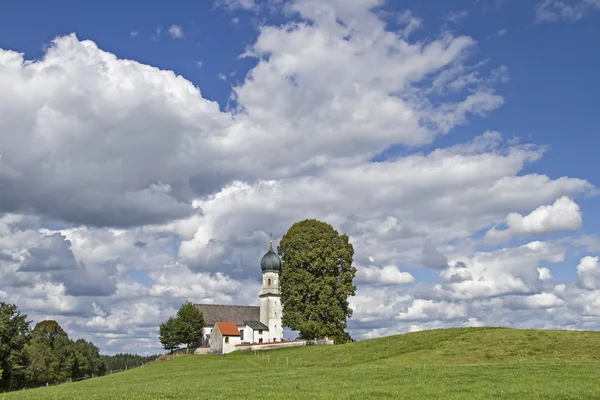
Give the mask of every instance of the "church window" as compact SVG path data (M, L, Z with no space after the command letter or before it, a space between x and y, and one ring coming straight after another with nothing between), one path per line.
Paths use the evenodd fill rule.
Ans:
M229 343L229 337L225 337L225 343Z
M271 283L271 279L268 279L268 284L270 287Z
M259 343L263 343L263 339L261 337L259 340Z
M261 335L264 333L262 332L264 331L260 330L257 332Z
M240 340L242 340L243 342L244 338L244 331L242 328L240 331Z

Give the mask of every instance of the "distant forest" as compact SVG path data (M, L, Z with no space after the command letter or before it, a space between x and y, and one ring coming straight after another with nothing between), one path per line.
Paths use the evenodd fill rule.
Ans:
M151 361L154 361L160 355L142 356L136 354L120 353L115 355L103 355L101 356L107 368L108 372L112 371L128 369L138 367Z
M103 375L116 371L138 367L155 359L159 356L141 356L133 354L100 355L99 348L92 343L82 339L72 340L55 320L46 320L38 322L32 330L30 326L31 321L27 321L27 316L19 312L16 305L0 302L0 392L74 381Z

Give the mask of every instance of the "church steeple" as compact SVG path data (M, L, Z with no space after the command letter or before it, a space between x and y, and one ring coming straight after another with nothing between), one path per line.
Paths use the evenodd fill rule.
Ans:
M268 336L271 341L278 341L283 339L282 315L283 311L280 296L280 283L282 264L281 259L273 249L273 242L272 235L270 235L270 246L268 251L263 257L261 261L262 279L262 292L259 296L260 300L260 322L268 327Z
M261 262L261 269L263 273L271 271L272 272L281 272L281 268L282 264L280 259L273 249L272 244L273 242L272 237L272 233L270 236L270 247L267 253L262 257Z

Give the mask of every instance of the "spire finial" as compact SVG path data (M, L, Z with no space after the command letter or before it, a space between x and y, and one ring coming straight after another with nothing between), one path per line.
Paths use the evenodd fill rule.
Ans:
M268 234L270 235L270 243L272 246L273 241L272 237L272 233Z

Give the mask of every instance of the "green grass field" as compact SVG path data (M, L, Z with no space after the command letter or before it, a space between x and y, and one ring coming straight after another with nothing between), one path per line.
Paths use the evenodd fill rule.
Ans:
M311 346L260 352L258 357L248 352L238 352L223 356L183 356L173 360L157 362L129 371L81 382L0 395L0 399L256 399L314 399L406 398L416 399L600 399L600 332L517 330L501 328L459 328L427 331L357 342L338 346Z

